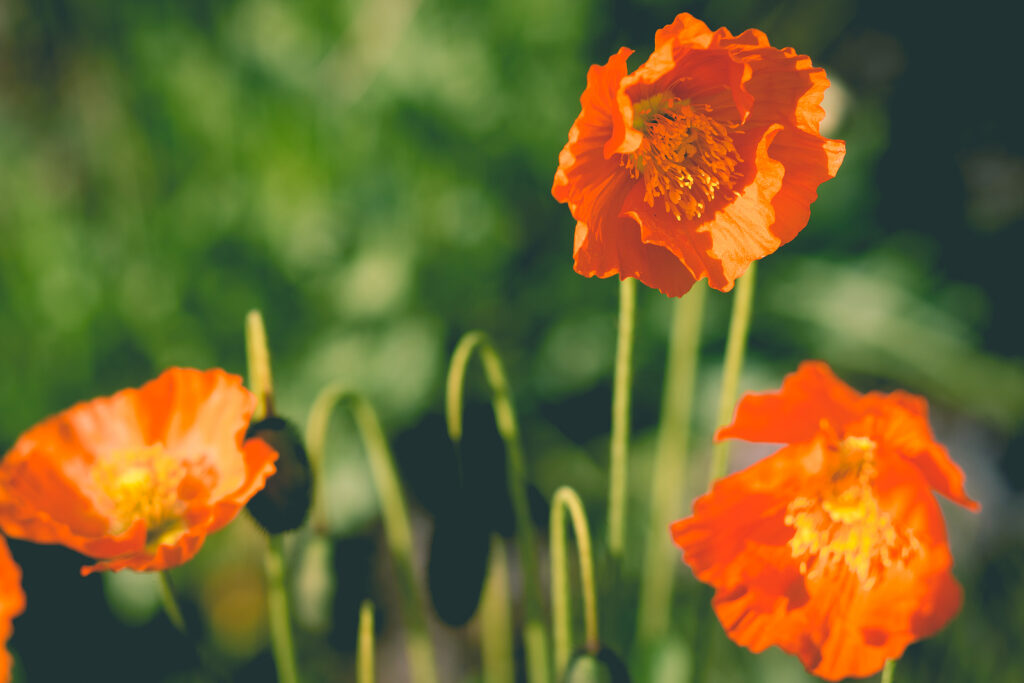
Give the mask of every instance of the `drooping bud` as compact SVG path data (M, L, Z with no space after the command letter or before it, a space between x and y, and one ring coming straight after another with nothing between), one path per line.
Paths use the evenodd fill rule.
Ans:
M305 448L297 430L290 422L278 416L272 416L250 425L245 438L260 438L278 452L277 471L266 481L266 486L249 501L247 508L257 523L270 533L279 533L299 528L305 519L311 504L312 484L312 475Z

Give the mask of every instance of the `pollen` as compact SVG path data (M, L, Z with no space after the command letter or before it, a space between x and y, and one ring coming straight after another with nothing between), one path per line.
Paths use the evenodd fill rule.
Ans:
M864 437L847 437L827 454L831 461L816 495L796 497L787 507L784 522L795 530L789 544L793 558L800 560L800 572L809 578L816 578L839 569L845 569L856 577L865 589L872 587L888 568L902 565L921 548L911 530L897 528L889 514L881 510L874 494L873 483L876 476L874 442Z
M738 174L736 170L740 160L727 126L688 101L663 93L638 102L634 106L634 127L643 132L643 141L637 151L623 156L622 163L633 178L642 178L645 186L644 201L654 209L659 202L678 221L699 218L715 198L730 195Z
M139 449L115 452L98 465L95 471L97 481L109 501L109 506L114 522L115 531L122 532L140 519L145 522L147 530L147 542L152 542L175 530L181 520L183 505L178 498L178 488L187 473L185 465L178 459L166 453L162 446L157 445Z

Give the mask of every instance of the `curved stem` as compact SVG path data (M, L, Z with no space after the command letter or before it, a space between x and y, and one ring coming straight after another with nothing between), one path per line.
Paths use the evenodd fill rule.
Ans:
M375 651L374 636L374 609L372 601L365 599L361 604L359 616L356 665L357 671L357 683L374 683L375 679L374 657Z
M290 617L282 534L269 535L264 559L268 590L267 597L271 647L279 679L283 683L297 683L299 679ZM258 421L273 413L273 383L270 358L265 327L261 313L254 309L247 314L245 322L246 350L250 389L257 398L257 404L251 421Z
M708 287L699 281L689 293L675 301L654 466L652 470L650 516L648 522L637 628L638 641L647 642L668 630L673 588L672 580L677 563L672 561L677 552L669 541L667 529L670 521L683 516L682 503L685 497L688 453L702 318Z
M509 580L506 554L501 536L495 535L491 539L490 564L480 603L481 652L483 680L489 683L514 683L515 674L513 640L511 625L512 621L509 593Z
M524 648L526 652L528 679L531 683L546 683L550 677L539 578L539 567L536 553L533 524L530 516L524 455L510 388L503 364L489 337L481 331L472 331L463 336L453 353L446 384L446 417L450 439L458 447L462 439L463 396L466 370L474 352L478 350L492 397L492 405L497 429L505 445L507 460L507 486L515 517L517 544L523 568L526 609L524 633Z
M437 679L433 650L429 634L425 604L417 583L413 566L412 534L406 505L392 455L375 410L369 402L359 394L345 390L341 385L331 384L323 389L316 399L307 427L307 445L312 440L317 451L317 468L323 466L323 447L329 415L334 406L344 405L348 407L364 445L376 491L380 502L386 540L397 572L408 629L406 641L411 679L419 683L436 683ZM311 461L315 458L310 448Z
M883 668L880 679L880 683L892 683L893 679L896 662L896 660L887 660Z
M261 420L273 413L273 385L270 358L265 327L262 315L259 310L253 309L247 314L245 322L246 356L247 354L249 385L250 389L257 399L257 405L252 417L253 423Z
M737 283L730 320L723 371L721 391L716 423L716 431L730 422L734 411L738 386L746 348L752 309L757 264L755 260ZM729 442L719 442L714 445L709 473L709 487L719 478L725 475L728 468Z
M555 672L556 680L560 680L568 664L572 646L571 616L569 607L570 593L566 551L565 513L568 509L576 538L583 602L586 646L591 655L596 655L600 649L597 605L590 533L583 504L576 492L570 487L564 485L555 491L552 502L550 521L551 593Z
M613 383L608 512L608 549L612 558L618 560L624 555L625 524L628 483L628 454L630 423L630 409L632 374L632 356L634 341L636 298L636 280L632 278L621 279L618 320L617 343Z

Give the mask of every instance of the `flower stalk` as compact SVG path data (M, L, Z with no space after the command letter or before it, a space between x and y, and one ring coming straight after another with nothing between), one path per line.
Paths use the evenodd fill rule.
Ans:
M366 599L361 603L359 617L356 667L357 671L357 683L375 683L375 664L374 659L375 645L374 622L374 607L372 601Z
M665 381L654 464L652 470L650 515L647 530L637 629L638 642L648 642L668 629L673 590L676 552L666 540L667 522L683 515L681 494L686 488L689 443L692 425L695 386L702 318L708 289L706 285L698 282L690 292L674 302Z
M271 647L279 679L283 683L298 683L299 679L290 616L284 552L284 540L282 534L270 534L265 552L264 562L268 591L268 613ZM273 383L270 357L265 326L261 313L254 309L247 314L245 324L245 335L250 389L257 399L257 404L252 417L253 422L260 421L273 413Z
M453 352L446 383L446 415L449 437L458 449L462 436L463 400L466 371L474 351L478 351L491 394L493 411L498 432L504 443L507 457L507 486L515 517L517 545L523 568L526 609L524 632L524 643L528 680L532 683L547 683L550 677L547 649L547 634L544 625L537 555L527 493L527 483L524 454L510 387L502 361L489 337L483 331L472 331L463 336Z
M268 538L268 547L265 557L265 568L268 586L268 615L273 656L281 683L295 683L299 681L290 616L289 600L287 591L283 542L282 534L271 534Z
M716 421L716 431L731 422L737 396L739 381L745 354L753 305L753 297L756 280L757 261L753 261L743 277L739 277L733 299L733 304L728 333L723 371L720 397ZM713 446L709 477L709 487L727 472L730 447L727 442L718 442Z
M556 680L561 680L568 665L572 647L572 627L570 609L570 592L566 546L565 514L568 510L576 539L584 613L585 643L589 654L596 655L600 649L596 592L590 534L584 507L578 495L571 487L563 486L556 490L552 500L550 521L551 593L555 672Z
M514 683L515 677L514 654L507 559L503 541L500 536L494 535L491 542L490 555L490 564L480 603L481 655L483 674L483 680L489 683Z
M608 524L607 528L609 553L614 560L622 559L624 551L628 481L628 460L632 374L632 363L636 310L636 279L626 278L620 281L617 339L613 384L608 511Z
M896 660L887 660L881 673L880 683L893 683L893 679L896 662Z
M316 398L307 423L307 440L314 446L308 450L315 474L320 475L323 468L324 444L330 415L335 407L344 406L348 408L364 446L374 485L380 503L386 541L396 569L407 628L406 643L410 678L416 683L436 683L437 677L432 643L430 638L425 603L417 583L413 566L412 534L406 503L390 449L373 406L361 395L347 390L339 384L331 384L324 388ZM315 497L321 518L323 514L322 476L318 476L320 491Z

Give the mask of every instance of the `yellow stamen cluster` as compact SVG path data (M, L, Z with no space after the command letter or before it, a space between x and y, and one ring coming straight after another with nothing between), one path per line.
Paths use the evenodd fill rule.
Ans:
M116 521L116 531L121 532L140 519L145 522L147 530L147 540L151 542L174 530L180 519L182 505L178 498L178 488L187 473L185 467L181 461L167 454L160 445L116 452L106 457L97 466L95 472L96 480L110 501L112 516Z
M736 178L736 168L740 160L726 125L694 107L688 101L663 93L636 103L634 107L634 127L643 133L643 141L636 151L623 157L622 162L633 178L642 178L645 185L644 201L653 208L660 197L666 210L678 220L699 218L714 198L731 190Z
M875 442L863 437L847 437L827 456L833 459L827 477L816 496L795 498L786 509L785 524L795 529L789 544L792 556L800 561L800 572L809 578L816 578L836 569L843 567L858 578L864 588L870 588L885 570L893 566L900 566L920 549L911 530L901 530L894 526L890 515L880 510L873 488L875 476Z

